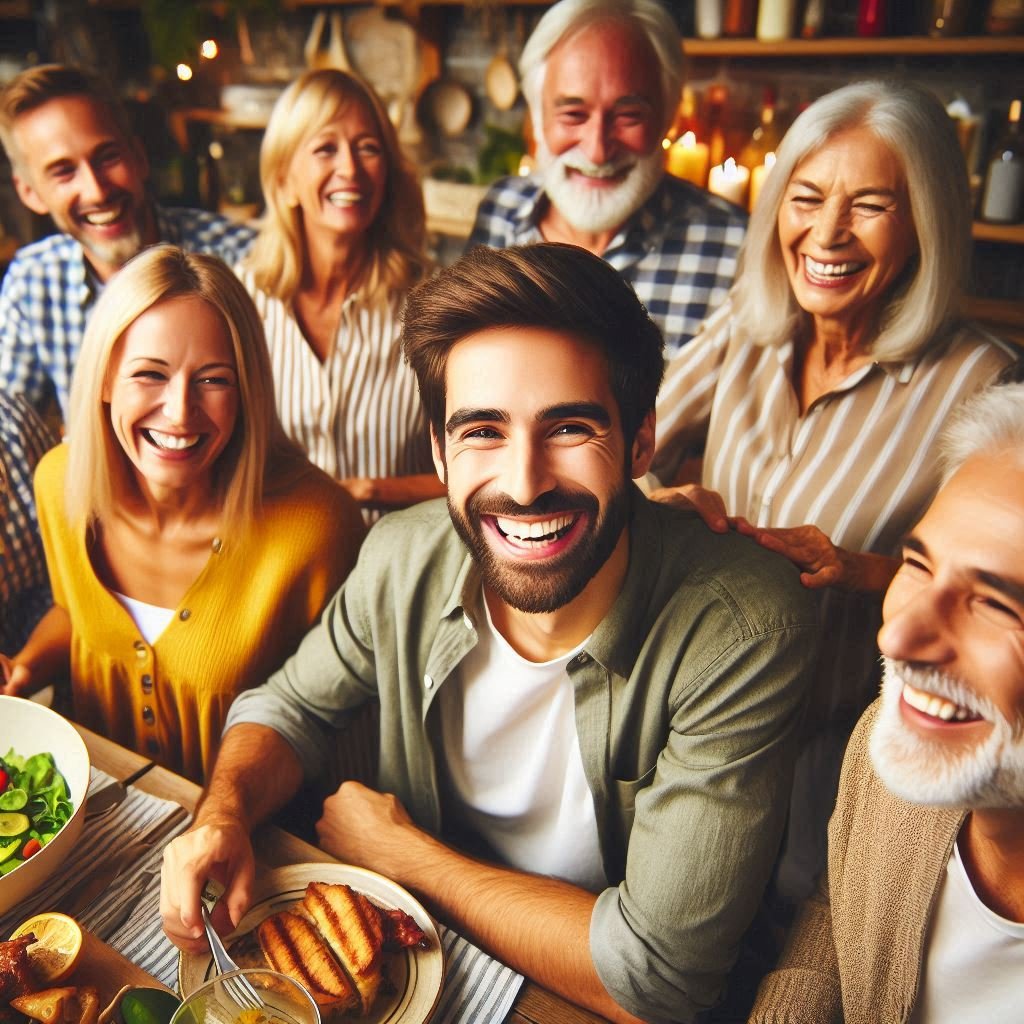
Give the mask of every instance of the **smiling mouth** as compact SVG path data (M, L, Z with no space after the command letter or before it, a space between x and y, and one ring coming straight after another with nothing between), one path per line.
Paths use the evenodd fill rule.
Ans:
M143 428L141 432L143 436L148 442L159 450L172 451L183 451L196 447L203 439L201 434L177 435L168 434L149 428Z
M526 549L535 549L556 542L566 535L576 522L579 514L575 513L557 516L547 519L529 523L501 517L494 517L495 525L502 537L511 544Z
M805 255L804 259L805 269L809 279L831 283L851 277L866 269L867 264L863 262L855 262L827 263L818 261Z
M103 228L111 226L123 218L128 208L128 201L126 197L122 197L117 200L78 214L80 220L87 225L92 227Z
M962 705L955 704L949 700L916 688L904 682L902 692L903 700L911 707L922 714L945 723L965 724L985 720L981 716Z
M333 191L327 195L327 200L332 206L345 208L356 205L363 202L363 196L360 191L349 189L342 189Z

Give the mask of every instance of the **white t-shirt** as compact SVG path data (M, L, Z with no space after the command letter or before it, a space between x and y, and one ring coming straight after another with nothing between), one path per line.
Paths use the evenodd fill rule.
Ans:
M175 610L149 604L116 592L112 591L116 598L128 612L146 643L152 645L174 617Z
M455 798L453 812L459 824L485 839L505 863L524 871L564 879L596 893L606 888L592 795L584 773L575 722L573 687L565 668L584 644L555 660L537 664L520 657L494 627L486 611L486 627L480 630L480 640L439 693L442 738L450 789Z
M979 899L962 862L957 843L950 857L924 950L925 962L919 994L908 1024L999 1024L1024 1020L1024 925L1000 917Z

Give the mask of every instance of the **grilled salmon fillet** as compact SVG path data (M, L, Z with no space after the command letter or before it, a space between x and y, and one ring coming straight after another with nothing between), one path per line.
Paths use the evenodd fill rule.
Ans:
M301 982L309 991L320 1008L322 1014L339 1014L362 1005L361 997L355 990L321 935L305 917L289 911L281 911L266 919L257 926L256 932L260 947L273 968Z
M383 929L379 910L364 896L352 890L349 886L310 882L306 889L302 907L319 930L353 982L361 1000L363 1013L367 1013L375 1000L383 977L382 960Z

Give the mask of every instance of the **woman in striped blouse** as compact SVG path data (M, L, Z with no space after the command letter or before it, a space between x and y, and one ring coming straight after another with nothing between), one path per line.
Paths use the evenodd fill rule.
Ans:
M263 319L273 368L278 412L287 433L304 448L313 463L343 483L366 510L394 508L443 493L433 469L414 376L403 361L399 345L400 315L406 293L426 273L424 205L415 172L400 150L396 134L378 97L367 84L343 70L323 69L306 72L288 87L275 105L261 147L260 172L266 207L263 225L249 255L236 270L252 296Z
M965 166L952 125L937 98L912 84L865 82L844 87L812 104L789 129L751 219L734 291L696 338L669 362L657 409L659 438L654 470L662 482L674 481L687 448L704 444L701 484L653 492L655 497L694 504L715 531L737 528L796 563L806 587L820 588L822 633L819 679L807 718L808 750L797 771L789 840L793 853L783 861L780 889L792 899L801 898L824 863L825 828L835 795L842 754L850 729L877 691L880 600L894 572L901 538L922 514L938 487L937 434L950 411L967 396L993 380L1013 358L1007 349L959 315L971 247L971 211Z

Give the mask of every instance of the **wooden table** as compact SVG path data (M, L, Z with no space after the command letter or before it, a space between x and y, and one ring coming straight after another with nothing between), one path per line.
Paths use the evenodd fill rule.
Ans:
M123 782L151 795L174 801L191 813L195 808L201 793L200 787L190 781L115 743L83 727L76 725L86 744L92 763L98 768ZM559 996L526 979L522 985L513 1008L506 1019L506 1024L600 1024L604 1019L575 1006ZM255 853L259 862L269 868L298 863L333 861L333 857L318 848L275 826L265 826L258 829L253 837Z

